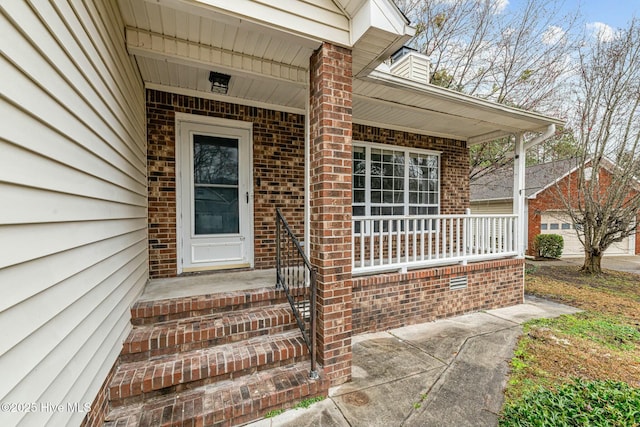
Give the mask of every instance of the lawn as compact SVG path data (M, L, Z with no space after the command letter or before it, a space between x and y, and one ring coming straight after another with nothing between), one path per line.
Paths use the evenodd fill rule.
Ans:
M582 274L577 267L561 266L551 263L536 267L527 267L525 292L581 308L584 312L554 319L543 319L527 322L511 363L511 374L506 391L506 399L500 426L640 426L640 276L626 273L608 271L602 275L593 277Z

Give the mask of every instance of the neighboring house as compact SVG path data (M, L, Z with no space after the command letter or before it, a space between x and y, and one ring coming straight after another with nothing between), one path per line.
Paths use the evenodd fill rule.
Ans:
M211 365L187 373L158 368L124 375L116 363L120 352L155 350L130 344L131 318L145 312L167 321L175 308L195 313L218 296L155 302L137 303L148 281L219 269L274 269L276 260L276 208L280 208L317 269L317 353L324 388L351 379L351 336L476 310L522 303L523 295L522 210L504 215L464 216L469 207L468 146L510 134L542 133L537 142L549 136L561 121L428 85L428 61L410 52L390 64L383 63L414 35L414 29L390 0L237 1L219 0L32 2L4 1L1 10L0 148L0 321L3 337L0 353L0 402L35 406L0 412L1 425L100 425L115 399L165 398L168 392L204 393ZM251 373L264 358L256 357L234 368ZM265 406L253 407L232 423L264 414ZM287 391L286 400L260 403L281 406L302 394ZM238 285L233 301L254 295ZM524 164L519 162L515 175L520 186ZM523 158L524 146L519 143L516 154ZM88 415L84 403L93 403Z
M557 195L557 188L577 188L566 184L575 180L578 166L573 158L548 163L533 165L526 168L526 189L525 187L527 226L527 254L534 256L534 239L539 234L560 234L564 239L563 257L573 257L584 256L584 249L578 237L575 224L564 211L564 207ZM494 214L511 212L513 204L513 168L505 167L488 173L471 183L471 210L473 214ZM609 256L614 255L629 255L640 254L640 229L636 234L610 246L605 253ZM608 168L613 166L604 161L600 181L605 183L611 175Z

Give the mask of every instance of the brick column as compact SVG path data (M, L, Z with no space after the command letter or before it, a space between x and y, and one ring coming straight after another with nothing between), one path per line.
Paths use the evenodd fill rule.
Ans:
M325 43L312 55L310 62L310 215L310 251L312 264L318 268L318 297L317 302L318 322L317 347L318 361L323 367L324 376L336 385L350 380L352 355L351 345L352 327L351 233L352 145L352 58L350 50Z

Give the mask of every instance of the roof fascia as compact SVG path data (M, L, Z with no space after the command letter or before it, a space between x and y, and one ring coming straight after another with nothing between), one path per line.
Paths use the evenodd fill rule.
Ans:
M352 16L351 23L351 36L352 45L355 45L372 27L396 35L404 41L406 41L415 35L416 30L393 2L386 0L367 0L362 2L356 13Z
M563 121L558 119L537 113L518 109L482 99L447 89L431 85L420 84L391 74L379 69L372 71L366 79L369 79L392 85L400 89L409 90L413 93L418 92L437 98L452 101L456 103L490 112L496 114L502 114L533 122L539 122L540 126L534 129L525 129L526 131L543 132L550 124L563 125ZM504 135L510 134L515 130L505 130ZM483 135L481 135L471 138L479 138Z

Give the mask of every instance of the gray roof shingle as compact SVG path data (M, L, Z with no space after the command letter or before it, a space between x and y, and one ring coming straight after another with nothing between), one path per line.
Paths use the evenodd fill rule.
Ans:
M513 165L507 167L501 168L486 174L470 183L470 187L471 201L511 199L513 196ZM577 159L568 159L547 163L534 165L526 167L525 177L526 183L525 192L525 196L528 197L553 183L559 178L563 176L577 166Z

